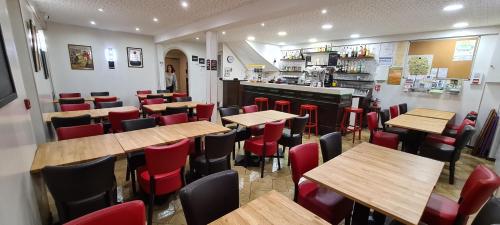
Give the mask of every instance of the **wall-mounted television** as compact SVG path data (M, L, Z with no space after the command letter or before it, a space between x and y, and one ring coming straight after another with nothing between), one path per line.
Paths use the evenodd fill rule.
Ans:
M13 80L9 62L6 51L2 30L1 23L0 26L0 108L17 98L17 94Z

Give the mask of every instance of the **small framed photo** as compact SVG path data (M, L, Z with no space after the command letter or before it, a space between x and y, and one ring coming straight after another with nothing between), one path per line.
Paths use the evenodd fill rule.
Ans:
M137 68L143 68L143 57L142 48L139 48L127 47L127 51L128 67Z
M76 70L94 70L93 58L91 46L78 45L68 44L69 55L70 61L71 69Z

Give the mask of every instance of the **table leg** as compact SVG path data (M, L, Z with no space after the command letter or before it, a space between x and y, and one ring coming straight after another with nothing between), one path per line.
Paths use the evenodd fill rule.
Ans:
M413 130L409 130L408 134L406 136L404 151L409 153L416 154L418 153L419 148L425 139L427 133L419 131Z
M370 210L369 208L363 205L356 202L354 205L352 220L352 225L367 225L368 223L369 216Z
M31 174L32 181L36 198L39 211L40 215L41 222L43 225L47 225L52 224L53 220L52 215L50 211L46 186L41 173L34 173L36 174Z

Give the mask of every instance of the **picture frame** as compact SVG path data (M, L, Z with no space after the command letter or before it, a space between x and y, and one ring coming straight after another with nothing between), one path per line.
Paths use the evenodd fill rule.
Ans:
M94 70L93 57L92 50L91 46L68 44L68 50L69 54L70 64L72 70Z
M15 100L17 97L17 93L12 74L8 57L5 45L3 35L1 24L0 25L0 108Z
M143 68L143 55L142 48L127 47L127 55L128 67L135 68Z
M27 24L29 32L31 36L31 41L30 39L31 45L31 49L35 72L39 72L41 69L41 58L39 48L38 38L37 33L37 29L35 25L34 27L33 21L30 19Z

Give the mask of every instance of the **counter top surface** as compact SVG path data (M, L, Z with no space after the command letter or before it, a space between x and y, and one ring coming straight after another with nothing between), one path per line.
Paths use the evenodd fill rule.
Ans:
M339 88L331 87L333 88L319 87L315 87L296 85L283 84L267 83L261 83L244 81L240 83L242 84L240 85L247 85L249 86L264 87L282 89L292 90L299 91L311 92L327 94L346 95L352 95L354 91L354 89L346 88Z

